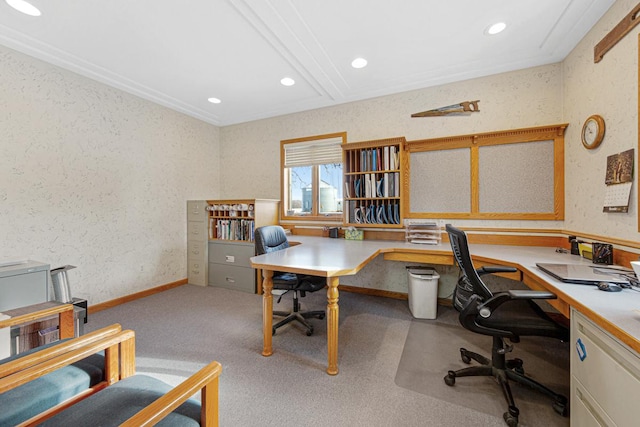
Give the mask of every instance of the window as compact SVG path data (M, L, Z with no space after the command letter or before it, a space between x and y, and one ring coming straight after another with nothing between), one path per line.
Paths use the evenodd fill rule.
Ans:
M293 218L318 219L330 217L341 218L343 207L343 175L342 152L341 144L346 143L346 133L331 134L281 141L282 169L283 173L282 186L282 218Z

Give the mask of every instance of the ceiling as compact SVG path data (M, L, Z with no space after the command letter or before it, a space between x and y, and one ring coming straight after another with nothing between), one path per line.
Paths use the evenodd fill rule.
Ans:
M29 0L43 13L38 17L23 15L0 0L0 43L9 47L218 126L223 126L386 95L488 75L562 61L612 4L615 0L460 0L454 1L394 0ZM506 31L494 36L484 35L486 27L498 21L507 23ZM355 57L366 57L369 66L357 70L350 65ZM297 84L287 87L280 84L282 77L292 77ZM223 101L215 105L206 100L211 96ZM442 107L426 103L425 109Z

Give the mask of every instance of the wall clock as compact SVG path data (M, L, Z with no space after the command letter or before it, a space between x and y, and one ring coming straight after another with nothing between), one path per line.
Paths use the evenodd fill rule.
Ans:
M599 146L603 139L605 132L605 123L603 118L599 115L593 115L588 117L583 126L582 131L582 142L585 148L589 149L593 149Z

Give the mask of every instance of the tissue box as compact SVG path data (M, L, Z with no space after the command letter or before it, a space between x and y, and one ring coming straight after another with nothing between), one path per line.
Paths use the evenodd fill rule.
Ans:
M345 239L348 240L363 240L363 232L362 230L352 229L346 229L345 232Z

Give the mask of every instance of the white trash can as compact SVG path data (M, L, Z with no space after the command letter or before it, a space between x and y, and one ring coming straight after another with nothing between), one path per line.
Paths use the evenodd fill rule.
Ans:
M438 278L440 278L439 274L432 268L420 267L407 267L409 275L408 295L409 307L413 317L420 319L435 319L437 315Z

